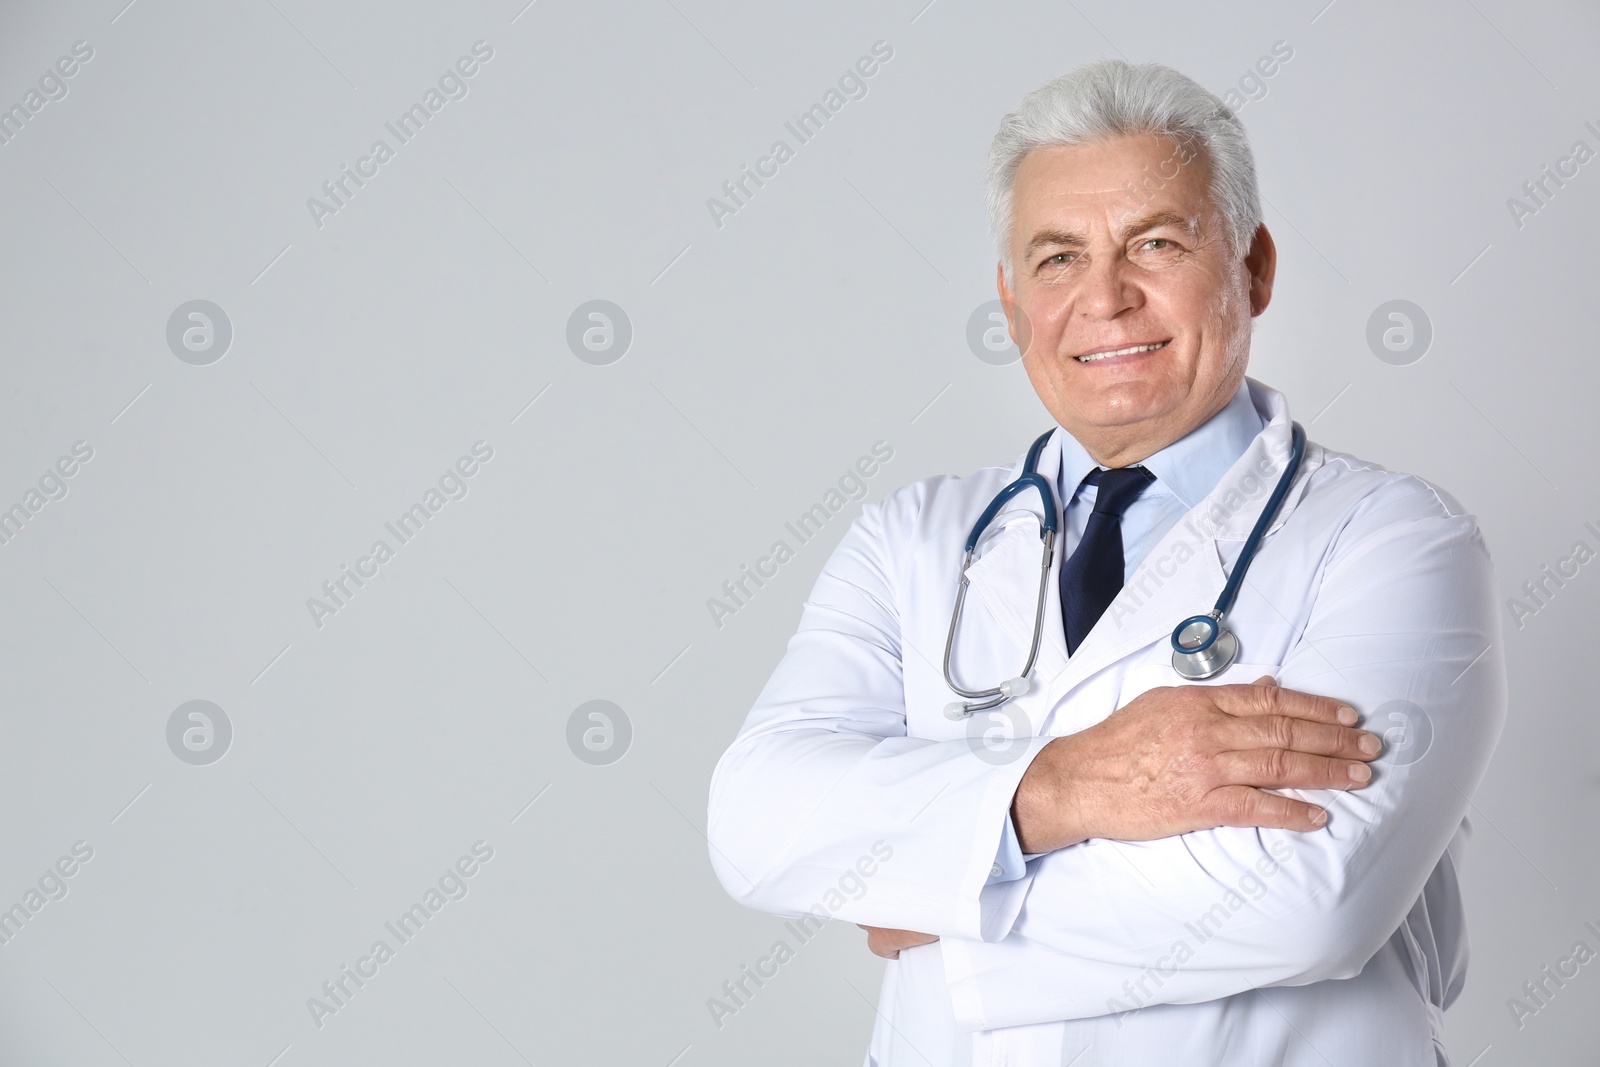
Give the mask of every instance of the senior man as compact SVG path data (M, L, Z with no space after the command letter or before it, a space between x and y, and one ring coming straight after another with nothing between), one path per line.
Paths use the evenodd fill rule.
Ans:
M1237 662L1197 685L1174 673L1173 624L1211 609L1291 459L1291 422L1284 396L1245 376L1253 322L1272 297L1276 248L1261 218L1252 155L1241 122L1214 95L1168 67L1107 62L1081 68L1029 94L995 136L987 173L989 214L1000 257L997 285L1032 385L1056 423L1035 463L1057 501L1060 537L1044 540L1046 496L1031 489L1008 499L965 566L968 532L1025 463L918 481L865 508L821 573L786 653L713 776L709 808L711 859L721 884L744 904L811 923L836 916L866 927L870 949L888 959L867 1065L1323 1064L1428 1067L1447 1063L1441 1017L1464 983L1467 948L1457 874L1468 806L1504 722L1505 690L1489 558L1472 515L1431 483L1308 443L1226 620L1240 641ZM967 712L946 680L973 691L1017 674L1037 639L1037 662L997 710ZM948 653L959 577L968 589Z

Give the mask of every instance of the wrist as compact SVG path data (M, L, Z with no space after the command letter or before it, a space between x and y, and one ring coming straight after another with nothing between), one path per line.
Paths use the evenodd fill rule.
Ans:
M1011 815L1021 852L1032 855L1048 852L1087 840L1091 835L1081 815L1081 802L1077 794L1077 780L1071 772L1073 741L1072 737L1058 737L1045 746L1033 760L1018 785L1011 808Z

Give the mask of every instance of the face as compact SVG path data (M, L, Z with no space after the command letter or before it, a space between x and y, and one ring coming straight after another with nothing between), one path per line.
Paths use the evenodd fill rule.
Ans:
M1136 463L1197 427L1232 399L1248 363L1251 319L1268 306L1275 262L1272 240L1263 225L1243 259L1233 255L1224 219L1208 196L1209 168L1200 147L1155 134L1136 134L1085 145L1044 147L1030 151L1015 174L1011 244L1014 291L1000 271L998 284L1030 381L1051 414L1105 466Z

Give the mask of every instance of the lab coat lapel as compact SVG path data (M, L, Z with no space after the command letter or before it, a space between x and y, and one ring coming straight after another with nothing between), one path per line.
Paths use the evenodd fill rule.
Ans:
M1079 684L1159 640L1164 643L1180 620L1210 611L1226 582L1219 540L1245 541L1285 466L1290 449L1291 425L1286 402L1281 394L1251 382L1253 397L1269 422L1203 501L1196 505L1166 534L1129 577L1119 595L1057 674L1037 672L1035 689L1049 694L1042 711L1054 711ZM1289 518L1305 491L1310 478L1323 461L1323 449L1309 444L1302 465L1269 532L1277 530ZM1058 599L1055 632L1060 635ZM1059 732L1069 722L1061 721L1052 732Z
M1210 611L1226 582L1214 537L1199 535L1186 518L1166 535L1139 566L1060 672L1045 688L1058 700L1095 674L1156 641L1165 639L1181 619Z
M1113 603L1068 660L1061 617L1059 573L1063 560L1063 537L1057 536L1047 590L1040 650L1029 693L1009 703L1042 727L1072 692L1101 671L1168 637L1180 620L1210 611L1226 582L1219 540L1244 541L1288 459L1290 435L1289 413L1283 395L1251 380L1252 397L1269 422L1207 497L1186 514L1136 568ZM982 603L1010 640L1013 659L988 663L986 677L998 682L1020 671L1032 634L1040 561L1039 526L1040 504L1034 493L1015 496L1004 511L1013 518L980 547L981 557L968 569L969 599ZM1270 533L1287 521L1323 459L1323 450L1312 443ZM1041 453L1038 471L1055 487L1061 459L1059 428ZM1091 724L1095 719L1073 725L1077 717L1065 717L1049 729L1057 733ZM1009 473L1012 480L1022 473L1021 459Z

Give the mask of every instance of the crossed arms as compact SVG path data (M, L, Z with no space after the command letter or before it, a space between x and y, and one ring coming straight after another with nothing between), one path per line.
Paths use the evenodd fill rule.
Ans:
M874 929L875 949L892 948L896 930L940 939L958 1022L975 1029L1096 1016L1182 942L1194 949L1145 1002L1194 1004L1261 986L1295 985L1356 974L1399 926L1458 828L1504 722L1505 689L1490 564L1474 523L1413 478L1390 481L1356 507L1320 572L1315 603L1273 686L1170 687L1140 696L1097 726L1065 738L1031 737L1016 760L997 766L976 758L968 741L906 737L901 640L885 504L867 508L821 574L789 649L712 779L709 820L713 867L732 896L762 911L800 915L879 839L894 847L864 893L831 913ZM1374 758L1339 712L1348 703L1378 732L1392 725L1373 716L1397 700L1422 711L1432 730L1423 759L1379 761L1369 782L1350 777L1349 767ZM1020 880L987 884L1007 812L1025 852L1039 853Z

